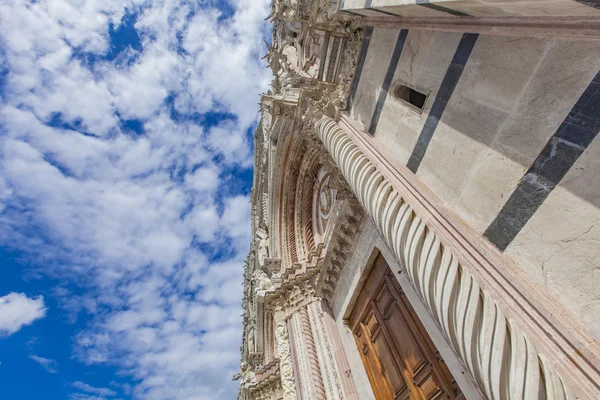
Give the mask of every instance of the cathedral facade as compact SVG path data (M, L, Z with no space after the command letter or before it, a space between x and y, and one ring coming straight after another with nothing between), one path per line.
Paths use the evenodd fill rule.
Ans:
M252 195L253 239L245 267L239 400L536 399L600 399L600 138L600 4L594 1L556 0L272 0L273 37L266 57L274 75L271 91L261 96L261 119L254 136L255 168Z

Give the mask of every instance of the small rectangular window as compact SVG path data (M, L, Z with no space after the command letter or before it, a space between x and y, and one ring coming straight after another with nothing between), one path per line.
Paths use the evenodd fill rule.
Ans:
M427 97L427 95L410 87L400 84L395 87L393 91L393 96L399 100L412 106L411 108L416 109L415 111L421 112L425 104Z

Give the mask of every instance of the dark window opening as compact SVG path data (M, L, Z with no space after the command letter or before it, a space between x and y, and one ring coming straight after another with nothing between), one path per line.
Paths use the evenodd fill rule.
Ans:
M394 93L395 97L402 101L406 102L415 107L420 111L423 109L427 96L427 95L407 86L403 85L399 85L395 88Z

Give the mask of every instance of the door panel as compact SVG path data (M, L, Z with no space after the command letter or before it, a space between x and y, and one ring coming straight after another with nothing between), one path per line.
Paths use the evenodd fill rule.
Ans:
M393 394L398 393L406 386L395 361L392 355L391 347L390 346L383 334L382 329L380 329L371 336L371 340L374 344L378 355L382 365L382 372L388 380Z
M403 292L384 258L379 254L363 288L350 317L351 326L377 400L409 400L460 399L464 398L412 307Z
M368 336L367 328L361 322L358 326L358 330L355 334L355 338L364 364L376 398L379 399L390 399L392 395L390 382L383 372L379 358L373 345Z

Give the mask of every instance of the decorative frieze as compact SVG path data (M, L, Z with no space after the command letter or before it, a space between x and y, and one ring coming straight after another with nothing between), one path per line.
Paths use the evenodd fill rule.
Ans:
M352 250L352 247L359 232L362 224L364 214L360 205L353 196L343 199L341 205L338 209L338 214L332 223L328 245L328 249L326 253L320 270L316 288L316 295L326 299L331 300L339 279L342 270Z
M270 91L261 96L261 122L255 132L255 173L251 209L253 238L244 273L243 321L244 327L241 350L240 399L247 400L263 399L286 400L301 398L309 400L341 399L340 384L323 326L322 316L309 312L307 306L315 301L315 285L326 251L326 243L333 234L333 224L340 205L350 204L337 186L339 175L322 145L310 131L304 129L303 116L309 100L324 100L329 110L344 104L361 40L361 33L357 31L360 19L337 11L337 1L303 0L273 0L269 18L273 23L273 39L265 58L274 75ZM340 253L350 237L351 226L344 225L336 233L336 254ZM323 380L324 373L327 378L327 390ZM317 324L320 332L315 332L313 324ZM302 378L307 385L301 386Z

